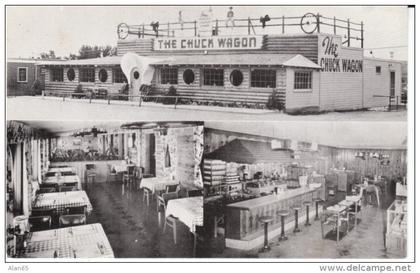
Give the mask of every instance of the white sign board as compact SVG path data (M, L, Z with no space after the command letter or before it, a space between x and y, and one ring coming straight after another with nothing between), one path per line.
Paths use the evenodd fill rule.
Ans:
M319 61L318 63L321 67L321 72L340 72L363 73L363 59L358 59L348 58L344 56L349 54L343 54L342 44L341 37L337 36L329 35L319 35L318 56Z
M154 41L154 51L172 51L205 50L240 50L261 49L262 45L262 36L250 35L244 35L242 36L224 36L202 37L180 38L156 38Z

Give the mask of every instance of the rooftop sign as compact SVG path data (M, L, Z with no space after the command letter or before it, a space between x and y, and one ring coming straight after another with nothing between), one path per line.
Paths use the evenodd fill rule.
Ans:
M156 38L154 41L154 51L171 51L194 50L241 50L260 49L262 46L262 36L252 35L243 35L241 36L223 36L201 37L179 38Z

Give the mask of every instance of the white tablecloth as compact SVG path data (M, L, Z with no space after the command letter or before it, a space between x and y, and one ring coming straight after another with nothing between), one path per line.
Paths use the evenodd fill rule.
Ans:
M88 225L84 225L37 232L30 233L31 237L25 250L18 253L19 257L30 258L54 258L54 252L59 256L56 258L114 258L114 254L110 244L101 224L92 224Z
M80 184L80 180L78 176L76 175L71 175L73 176L68 176L50 177L46 177L43 181L43 183L50 184L58 184L60 185L64 183L78 183L79 186Z
M119 164L117 165L113 165L113 169L118 173L119 172L125 172L127 171L129 166L136 166L132 164Z
M47 173L55 173L60 172L58 173L67 172L74 172L75 170L73 168L69 167L64 167L60 168L56 167L53 167L49 169Z
M203 226L203 196L197 197L183 198L177 199L173 199L168 201L167 207L165 215L167 217L171 215L179 220L189 227L189 228L194 234L196 226Z
M58 212L63 213L67 207L75 207L87 205L87 212L92 212L92 206L90 201L85 191L71 191L69 192L60 192L39 194L36 198L32 208L37 209L42 209L46 210L53 209L57 209Z
M166 177L155 177L151 178L144 178L142 179L140 184L140 188L146 188L153 192L154 193L157 191L161 191L165 190L167 185L176 185L179 183L176 181Z

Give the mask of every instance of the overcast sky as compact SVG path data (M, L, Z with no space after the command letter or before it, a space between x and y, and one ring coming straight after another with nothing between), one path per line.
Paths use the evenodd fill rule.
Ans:
M149 24L153 21L159 21L161 25L178 20L178 12L182 11L184 21L197 20L202 10L208 10L208 6L181 6L169 7L161 6L157 7L143 6L132 7L128 6L118 7L77 7L72 6L64 7L9 7L7 9L7 51L8 57L38 57L40 53L54 50L57 56L67 56L71 53L77 53L82 44L95 45L116 45L117 39L116 29L118 24L124 22L128 24ZM356 22L363 21L365 26L365 48L373 48L374 57L389 58L390 51L394 51L394 59L407 60L407 48L408 40L408 7L338 7L308 6L292 7L248 6L234 6L235 18L258 18L267 14L272 17L291 16L301 16L307 12L318 13L325 16L346 19ZM225 19L229 6L212 6L214 19ZM281 33L281 28L269 30ZM376 49L376 48L390 47L392 48ZM296 32L291 30L285 33Z

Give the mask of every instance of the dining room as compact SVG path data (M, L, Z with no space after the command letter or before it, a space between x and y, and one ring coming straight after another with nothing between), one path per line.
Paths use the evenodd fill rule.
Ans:
M58 258L71 261L78 259L146 258L190 258L200 254L203 219L203 188L200 165L203 149L203 124L199 122L184 122L62 121L7 121L7 162L6 166L7 190L6 200L7 256L12 259L53 259Z

